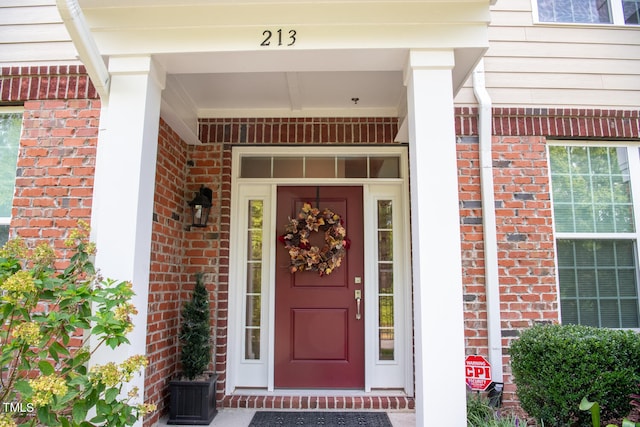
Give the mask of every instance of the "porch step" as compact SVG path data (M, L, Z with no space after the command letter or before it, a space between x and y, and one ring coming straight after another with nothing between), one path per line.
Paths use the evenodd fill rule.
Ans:
M391 396L378 395L374 396L315 396L258 395L235 395L225 395L222 401L222 408L281 409L329 409L352 410L373 410L377 409L394 410L415 410L415 398L395 395Z

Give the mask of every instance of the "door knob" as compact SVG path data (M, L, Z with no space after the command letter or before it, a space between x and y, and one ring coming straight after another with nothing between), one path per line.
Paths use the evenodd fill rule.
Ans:
M362 291L360 290L355 290L354 296L356 301L357 307L356 316L356 320L360 320L361 318L361 305Z

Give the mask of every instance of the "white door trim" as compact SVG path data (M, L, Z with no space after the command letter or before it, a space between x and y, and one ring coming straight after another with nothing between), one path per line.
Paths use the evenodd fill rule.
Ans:
M378 200L393 200L394 246L394 265L394 319L396 327L395 361L378 361L377 284L377 264L365 261L365 284L364 317L367 321L365 328L365 393L379 388L403 390L407 395L413 396L413 357L411 299L410 249L407 151L405 146L379 147L305 147L304 154L289 147L234 147L232 157L232 179L228 306L227 357L226 365L227 377L225 393L232 394L239 388L261 389L274 393L274 371L273 366L274 342L275 270L271 267L275 264L276 237L283 224L275 224L276 210L276 191L278 185L359 185L363 186L365 241L365 260L377 260L377 245L376 212ZM238 177L241 156L360 156L373 155L400 156L401 178L347 179L337 178L315 179L274 179L268 178L250 179ZM263 220L262 241L262 269L260 347L260 359L247 361L244 356L247 267L247 238L248 206L250 200L259 200L262 205Z

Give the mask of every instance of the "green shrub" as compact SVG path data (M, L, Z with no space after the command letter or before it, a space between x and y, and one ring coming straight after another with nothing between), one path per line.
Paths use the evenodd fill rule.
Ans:
M587 396L589 400L600 402L603 419L620 418L628 414L630 409L629 396L640 380L640 336L632 331L602 329L576 325L545 325L534 327L522 333L521 337L512 343L510 352L512 369L521 406L531 416L543 421L546 426L590 425L590 415L579 410L579 405L583 397Z
M210 316L208 292L203 282L202 274L198 274L196 278L196 284L193 292L191 301L185 303L182 314L183 320L180 336L179 337L182 343L182 363L184 376L192 380L203 374L210 362L211 358L210 326L209 322Z
M22 240L10 240L0 251L0 404L0 426L61 426L65 427L114 426L130 426L149 412L155 410L155 404L137 403L140 391L134 386L127 394L125 386L148 362L144 355L135 355L118 364L114 362L88 367L90 356L101 345L114 349L129 342L126 335L133 328L132 317L137 311L130 301L133 295L132 283L118 282L98 276L90 259L96 247L88 241L89 229L87 224L80 222L80 228L73 231L65 244L74 251L69 266L60 273L53 268L56 257L53 247L43 244L30 251ZM89 347L89 338L94 338L95 345Z

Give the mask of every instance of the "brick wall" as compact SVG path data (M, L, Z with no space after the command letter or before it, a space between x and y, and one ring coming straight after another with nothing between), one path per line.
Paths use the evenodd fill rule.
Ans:
M0 68L0 101L14 102L32 100L92 99L98 99L97 93L83 66L34 66L30 67L6 67Z
M145 381L146 399L159 403L161 411L167 409L167 382L180 371L177 339L180 309L193 287L196 272L205 272L205 282L210 292L216 357L210 368L219 372L218 399L222 400L226 377L230 207L231 199L231 147L235 144L346 144L369 143L392 144L399 124L395 118L321 118L313 119L202 119L200 128L203 146L187 146L164 122L160 123L150 282L147 352L151 360ZM638 139L640 131L639 111L620 111L541 109L493 109L493 167L496 205L503 346L508 383L508 345L520 332L536 322L556 321L558 315L546 138ZM20 67L0 69L0 102L25 103L24 126L20 147L11 232L34 242L46 240L55 244L62 261L67 257L62 241L80 218L90 220L100 102L82 67ZM468 354L487 354L486 303L484 284L484 253L480 188L476 109L456 109L456 121L463 267L466 345ZM210 224L205 228L190 228L187 203L202 184L214 190ZM507 384L505 401L514 402L514 388ZM157 413L144 422L149 426L158 419Z
M69 250L62 244L70 229L75 229L79 218L89 222L91 213L95 161L99 119L101 104L82 67L14 67L0 69L0 101L13 104L24 103L23 127L19 149L12 214L11 237L20 236L35 244L46 241L55 247L60 261L56 267L65 268Z
M147 322L147 337L146 350L149 360L145 380L145 399L158 405L158 411L145 419L145 425L151 425L158 421L160 414L168 410L168 383L178 372L180 355L178 341L181 308L184 301L183 285L188 279L185 274L185 252L183 246L188 207L185 202L185 184L187 148L179 136L161 119L159 131L153 222Z
M183 287L182 299L188 299L193 288L196 273L204 273L204 280L209 292L210 300L212 335L212 343L215 350L210 370L219 374L217 394L218 400L222 400L226 365L227 291L228 287L229 227L230 176L225 175L223 168L224 149L222 145L189 146L187 154L187 172L184 201L192 200L199 188L203 185L212 190L212 205L207 226L202 228L189 226L190 222L189 212L185 221L186 227L184 245L186 286Z
M547 138L597 139L604 140L638 138L640 130L639 111L612 111L565 109L498 109L493 110L493 168L496 222L497 231L502 340L504 358L505 386L505 404L517 404L515 389L511 379L508 352L511 341L519 336L519 332L539 322L558 322L559 308L556 279L549 169L546 150ZM456 127L459 177L466 347L467 354L488 355L486 299L484 275L484 254L477 127L477 110L466 108L456 109Z
M200 135L203 142L233 143L280 144L310 144L333 143L341 144L392 143L397 133L397 118L269 118L257 119L201 119L200 124Z

